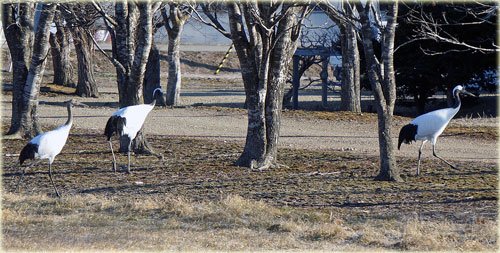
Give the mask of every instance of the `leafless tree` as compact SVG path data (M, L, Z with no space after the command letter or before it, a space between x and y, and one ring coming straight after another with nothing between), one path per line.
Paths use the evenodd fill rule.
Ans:
M75 84L73 80L73 69L70 60L70 32L68 27L61 14L60 7L57 7L53 22L54 22L56 31L50 34L49 40L51 47L51 53L53 66L54 76L53 83L59 85L71 87L75 87Z
M340 29L340 37L342 56L341 110L356 112L361 112L361 96L360 91L361 87L360 82L360 57L357 43L358 31L356 24L357 23L352 20L354 16L352 5L346 0L341 0L343 1L334 3L327 1L324 2L320 5L331 20L335 22Z
M302 21L310 5L298 5L293 3L273 2L264 3L250 2L228 4L229 18L231 35L240 63L247 101L248 111L248 125L246 143L243 152L238 160L237 165L261 169L266 169L277 165L277 148L279 133L284 85L287 71L296 48Z
M368 0L364 5L359 2L355 3L356 9L359 14L359 20L361 24L361 30L367 74L374 94L378 117L378 127L380 162L380 171L376 178L377 180L398 181L402 181L395 159L393 151L394 145L391 136L391 130L393 114L396 97L396 87L393 60L394 52L394 41L396 29L396 21L398 13L398 1L384 3L380 3L380 7L377 11L371 0ZM380 31L380 43L381 56L379 61L375 53L374 43L377 39L373 29L374 24ZM385 22L382 22L380 9L385 10ZM373 13L373 19L370 18L370 13Z
M35 132L30 135L38 134L41 132L38 126L37 117L38 97L44 69L50 45L49 46L50 27L54 17L56 8L56 3L43 3L40 9L38 24L36 25L35 36L33 47L33 53L23 94L23 101L21 123L26 126L33 126Z
M168 65L168 76L166 100L166 105L178 105L180 102L181 76L180 61L180 41L181 35L184 25L191 15L192 11L195 7L193 7L194 3L184 3L172 2L167 4L167 7L162 13L164 25L168 34L168 53L167 57Z
M111 56L98 47L101 52L105 54L115 67L117 75L117 82L119 94L119 103L120 107L141 104L143 103L143 84L146 67L152 44L153 36L153 14L160 6L160 2L153 3L149 2L140 2L129 1L125 2L115 2L114 17L107 14L99 3L95 2L92 3L96 9L101 14L110 33L112 40L112 54ZM155 154L145 138L141 130L137 135L132 146L135 153ZM128 138L122 138L120 141L120 151L125 152L128 147Z
M95 31L94 23L99 17L98 13L90 3L85 3L74 3L62 4L62 12L67 23L68 23L72 35L78 62L78 81L76 89L76 94L83 97L98 97L99 95L97 84L94 77L94 63L93 50L94 52L93 34Z
M408 14L405 18L418 25L414 32L415 36L399 47L421 40L430 40L447 44L451 46L448 50L438 51L436 49L422 48L423 52L431 55L442 54L451 52L470 51L484 53L492 53L499 52L500 48L497 42L494 34L484 36L485 34L478 33L474 38L464 38L451 31L456 27L460 33L460 27L467 27L480 25L484 24L489 25L493 28L497 26L497 21L498 4L494 2L478 1L472 1L463 3L421 3ZM438 15L430 11L425 7L430 7L439 11Z
M22 124L21 120L22 116L23 98L24 87L25 87L32 53L33 37L33 25L35 4L30 2L18 3L20 4L7 3L2 5L2 23L7 43L12 60L13 72L12 70L13 80L12 111L10 128L7 133L8 136L19 138L33 135L35 131L32 124ZM33 119L35 123L37 119Z
M21 137L31 137L41 132L38 122L37 113L39 91L47 56L49 51L49 43L50 27L53 20L56 7L56 3L39 3L37 8L39 9L39 18L33 23L26 21L25 25L33 25L35 28L34 40L32 45L28 43L30 35L21 33L32 32L30 28L24 30L21 24L11 22L15 22L17 18L31 18L32 10L26 10L33 5L19 5L18 10L12 5L7 4L3 7L8 9L3 14L9 16L3 18L7 22L5 31L9 31L11 27L18 26L17 30L14 34L10 34L5 37L13 35L20 35L21 39L17 42L23 43L21 45L33 48L31 60L27 69L25 59L15 55L12 58L23 62L17 62L14 71L21 69L22 74L26 73L26 77L20 77L14 76L14 78L25 79L24 85L17 83L15 89L19 89L13 97L13 99L20 99L21 102L19 107L20 111L15 116L19 122L14 122L15 128L13 128L10 137L16 138ZM13 45L14 53L27 53L23 50L19 52ZM14 42L13 38L7 38L8 41ZM18 13L25 16L20 17ZM22 14L15 11L22 11ZM20 22L25 22L25 20L20 20Z
M223 9L228 11L229 21L229 32L222 26L217 14L219 3L215 2L211 4L200 4L208 20L203 18L198 12L194 12L196 19L212 27L232 40L240 63L246 98L246 105L248 113L248 125L244 150L237 161L236 165L262 170L279 166L277 156L277 147L279 134L284 87L292 58L297 46L298 39L300 35L301 25L310 8L309 3L304 2L298 3L287 3L283 1L271 2L263 2L249 1L243 2L228 3Z
M394 147L391 137L391 130L393 114L396 97L396 85L395 81L393 60L394 52L394 40L395 36L398 12L398 1L385 2L376 4L371 0L362 1L343 2L340 7L322 3L322 7L327 10L328 14L342 24L350 26L350 31L344 31L344 33L353 33L349 36L354 43L354 31L360 32L366 64L366 71L374 96L377 109L378 119L378 131L380 163L380 168L379 173L375 179L379 180L396 181L402 181L395 159L393 151ZM349 49L354 51L354 46Z

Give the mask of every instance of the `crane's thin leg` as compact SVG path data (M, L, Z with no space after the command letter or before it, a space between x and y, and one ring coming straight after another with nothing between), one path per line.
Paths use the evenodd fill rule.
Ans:
M57 196L60 198L61 196L58 191L53 181L52 176L51 164L49 161L49 177L53 187L55 191Z
M426 140L422 141L422 143L419 149L418 161L417 168L416 176L418 176L420 172L420 170L421 156L423 147L426 142Z
M130 170L130 152L132 144L132 140L130 140L128 147L128 163L127 172L130 173L131 173Z
M22 174L21 174L17 183L16 190L16 192L19 192L19 188L23 178L24 178L25 173L26 171L26 167L24 167L22 171Z
M117 171L116 164L116 160L115 155L113 149L111 140L110 139L109 143L112 154L113 160L113 167L115 173Z
M453 165L444 159L438 156L435 151L435 145L433 145L433 155L441 160L447 164L454 169L457 169L457 167Z

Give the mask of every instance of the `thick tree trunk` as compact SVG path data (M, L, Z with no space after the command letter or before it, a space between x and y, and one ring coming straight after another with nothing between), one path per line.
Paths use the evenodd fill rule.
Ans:
M143 91L144 103L149 103L153 102L153 91L157 88L161 88L160 71L160 53L158 49L153 42L150 52L147 63L146 70L144 77L144 87ZM165 102L162 96L162 101L158 101L157 104L159 106L165 106Z
M341 100L341 111L361 112L360 89L360 60L357 43L356 32L355 27L350 24L346 24L341 35L342 61L342 77Z
M152 31L152 8L151 3L141 2L136 4L132 3L127 4L121 3L116 3L115 8L116 20L118 24L115 31L113 46L114 55L120 63L122 67L117 67L117 79L120 101L119 99L120 108L143 103L143 82L145 77L146 67L150 53L153 38ZM151 154L156 154L151 148L141 130L133 141L132 146L134 153ZM120 141L120 151L126 151L128 147L128 142L124 141Z
M361 87L360 82L360 59L357 41L357 27L347 19L354 14L351 5L348 1L344 0L340 4L340 12L336 10L339 7L334 7L330 4L321 4L321 8L323 8L332 21L333 21L340 27L341 33L340 38L342 54L342 75L341 98L341 110L356 112L361 112L361 96L360 91ZM341 13L346 13L342 15Z
M54 78L53 83L59 85L71 87L75 87L75 84L72 79L73 77L73 70L70 61L70 47L69 36L70 32L68 28L64 25L62 20L60 11L57 10L54 18L54 22L56 26L56 33L51 33L49 39L51 47L51 52L53 67L54 74Z
M252 51L246 47L249 47L243 24L242 12L238 4L233 3L228 5L229 15L229 23L233 42L241 67L242 77L245 89L248 123L244 150L238 159L235 164L239 166L250 167L260 167L257 165L263 162L266 150L265 123L265 90L259 87L259 75L257 72L259 68L257 66L261 64L259 52L263 45L259 43L260 37L253 37L252 41L256 44Z
M386 27L383 31L382 53L381 62L378 62L373 45L373 36L369 16L371 9L371 2L367 2L364 8L361 3L357 3L358 12L360 16L362 27L361 31L363 36L364 53L366 61L366 69L374 94L378 117L378 126L380 162L380 168L379 173L376 177L376 180L395 181L403 181L399 174L399 169L396 165L393 152L393 143L391 137L391 130L392 118L396 96L396 86L395 82L393 61L394 41L398 4L393 2L387 4L387 12L386 16L387 22Z
M11 57L13 69L12 73L13 77L12 79L13 91L12 106L11 123L7 135L14 137L19 137L26 132L30 132L30 129L22 129L23 125L21 124L24 86L25 86L28 73L28 69L32 54L33 30L33 12L34 4L28 3L20 3L17 7L17 14L14 13L14 4L3 4L2 23L5 36Z
M374 180L393 181L402 181L402 180L399 174L399 170L396 166L396 162L393 154L394 146L391 137L392 113L382 112L383 116L380 116L380 107L377 114L379 114L378 121L379 134L378 136L379 140L380 158L380 169L379 173Z
M245 146L243 151L236 163L239 166L261 169L266 169L277 165L277 148L281 118L281 113L283 94L287 71L295 49L300 25L295 25L300 8L287 6L283 6L282 18L273 31L277 34L270 34L260 30L254 25L255 19L250 13L259 7L263 20L267 20L270 9L263 5L258 6L253 3L241 4L243 5L233 4L228 5L232 39L240 62L245 89L248 114L248 126ZM242 18L242 10L246 21L245 23ZM244 30L248 31L249 41Z
M74 27L72 31L74 44L77 57L78 65L78 81L76 89L76 95L83 97L99 97L98 87L94 78L93 61L93 44L92 39L88 33L84 30L85 28L78 27Z
M268 82L266 102L265 114L266 116L266 141L267 145L266 149L265 166L273 166L277 164L278 160L277 153L278 155L277 149L280 131L281 122L282 102L287 72L288 72L293 55L297 47L297 40L294 36L292 27L298 24L294 16L298 14L298 8L292 8L291 15L287 15L278 25L278 30L281 34L277 39L275 46L271 52L270 79Z
M48 42L50 33L49 29L53 19L56 6L54 3L44 3L41 9L38 26L35 36L33 48L33 53L22 97L23 97L23 101L21 123L21 128L24 129L24 136L31 137L41 132L41 130L38 124L37 111L38 101L38 97L40 86L42 80L44 67L49 49L49 42Z
M168 35L168 53L167 57L168 65L168 78L166 96L166 104L170 106L175 106L180 104L181 76L180 51L180 40L184 25L190 16L191 11L182 11L178 3L171 3L169 5L168 16L167 12L163 12L163 18Z
M183 25L178 27L178 32L168 33L173 35L169 36L168 45L168 54L167 58L168 64L168 79L167 86L166 103L170 106L174 106L180 104L181 77L180 50L180 34L182 30Z

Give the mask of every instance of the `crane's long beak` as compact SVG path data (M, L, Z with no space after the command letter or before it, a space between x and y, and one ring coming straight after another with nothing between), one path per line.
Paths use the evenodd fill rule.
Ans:
M473 97L478 97L476 95L465 90L462 90L462 93L466 94Z

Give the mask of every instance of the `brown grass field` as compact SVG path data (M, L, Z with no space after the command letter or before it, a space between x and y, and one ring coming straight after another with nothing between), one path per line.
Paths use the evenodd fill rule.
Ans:
M276 250L311 251L488 251L498 251L498 168L496 163L487 161L450 160L460 168L455 170L436 159L423 159L422 175L415 177L416 157L398 157L398 164L405 183L382 182L373 180L378 171L378 154L368 155L342 151L280 148L279 161L287 167L259 172L233 166L243 148L243 140L222 141L147 133L147 137L154 149L164 155L164 161L152 156L132 156L132 173L128 175L122 167L115 174L112 169L111 153L102 131L74 127L64 149L53 164L54 180L63 198L57 198L49 180L46 160L27 163L29 168L19 191L14 191L21 171L17 156L27 140L2 140L2 251L208 251L253 251ZM183 87L196 87L212 72L224 53L184 53L183 69L185 73L202 75L188 77L197 82ZM306 111L284 111L284 116L302 119L341 120L356 123L376 120L376 115L368 113L358 114ZM487 126L474 127L452 123L444 134L470 139L498 140L498 128ZM97 79L102 85L115 86L112 66L102 64L106 60L96 60ZM215 85L234 85L238 80L212 78L208 83ZM238 68L233 54L225 71L235 72ZM202 106L204 110L243 110L237 108ZM127 163L126 154L117 156L119 166ZM56 93L42 92L43 98L60 96ZM2 119L4 133L9 123L8 119ZM409 118L394 117L399 123ZM200 61L211 68L202 69ZM55 126L43 125L45 130Z
M458 162L459 171L452 170L444 164L428 159L423 161L425 172L419 177L413 176L415 159L403 159L398 162L406 183L393 183L372 181L377 172L377 158L356 156L345 152L281 150L279 159L289 167L257 173L232 165L242 148L241 144L163 136L149 136L152 146L166 158L162 161L150 156L132 157L132 174L113 172L107 143L101 133L77 129L71 136L64 151L58 156L54 165L54 181L63 195L61 199L56 198L47 176L47 166L45 161L29 169L18 193L14 192L20 169L17 165L17 152L24 146L24 141L4 140L2 212L3 224L3 248L10 250L286 250L436 250L493 251L497 249L497 212L498 170L495 164ZM118 155L119 164L126 164L126 156Z

